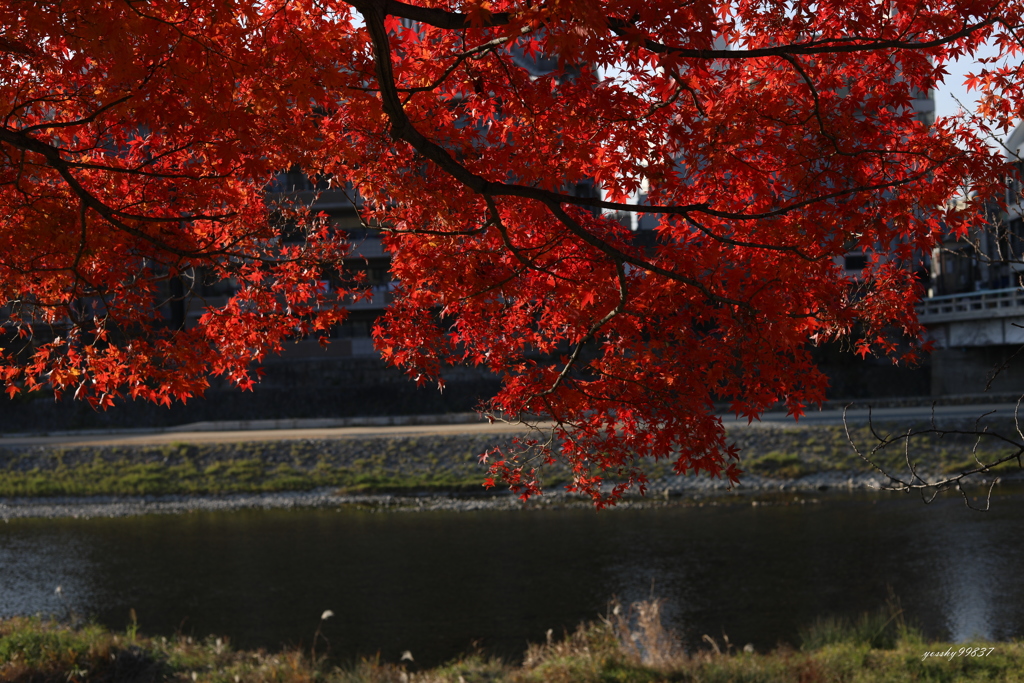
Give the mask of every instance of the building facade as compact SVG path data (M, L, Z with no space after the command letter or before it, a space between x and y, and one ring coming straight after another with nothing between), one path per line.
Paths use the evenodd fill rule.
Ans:
M1004 143L1005 154L1017 171L1007 179L1006 211L990 207L987 228L960 239L947 238L931 253L928 297L921 302L918 311L935 349L932 355L932 395L963 393L1024 393L1024 354L1017 354L1024 343L1024 204L1021 197L1024 166L1024 127L1017 126Z

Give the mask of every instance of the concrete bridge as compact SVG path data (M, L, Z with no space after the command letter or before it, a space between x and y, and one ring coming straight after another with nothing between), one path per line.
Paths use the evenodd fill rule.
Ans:
M1024 344L1024 288L1010 288L932 297L924 300L918 307L920 321L928 328L928 334L935 347L932 357L932 395L992 392L1024 392L1024 352L1017 354Z

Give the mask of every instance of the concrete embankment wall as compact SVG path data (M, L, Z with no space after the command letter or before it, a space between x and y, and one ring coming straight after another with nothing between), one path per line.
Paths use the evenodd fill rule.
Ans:
M444 375L446 384L442 393L435 384L419 387L398 369L387 366L377 358L314 359L276 360L264 365L265 375L252 391L243 392L223 380L215 380L204 397L168 408L141 401L121 401L113 408L98 412L83 402L67 398L58 402L46 395L0 400L0 432L27 432L81 429L163 427L204 421L288 419L427 414L473 411L480 401L494 395L500 387L497 378L485 370L474 368L452 368Z
M168 408L144 402L121 401L113 408L99 412L69 397L59 402L42 393L34 397L0 398L0 433L11 433L87 429L166 427L208 421L359 417L368 416L423 415L471 411L499 390L498 377L480 368L453 367L444 374L446 383L443 392L434 385L419 387L402 372L373 357L272 359L264 365L265 375L251 392L242 392L225 381L215 379L204 397ZM895 367L886 359L860 359L833 346L816 350L816 359L832 384L831 399L929 395L930 370L926 365L916 368Z

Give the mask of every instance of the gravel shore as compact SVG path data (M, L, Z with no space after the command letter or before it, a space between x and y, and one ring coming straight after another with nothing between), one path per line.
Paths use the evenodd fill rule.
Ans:
M228 511L248 509L355 508L377 512L403 512L549 509L567 507L591 507L589 500L559 489L550 490L526 503L506 492L487 495L439 494L398 495L394 494L344 494L330 487L315 490L223 495L107 496L78 497L70 496L0 499L0 518L4 521L26 518L88 518ZM615 507L622 509L670 505L770 504L818 502L822 496L858 492L878 492L888 481L888 477L861 473L825 472L794 479L781 479L752 475L745 476L739 485L729 488L725 482L704 477L671 477L653 482L645 496L628 496Z
M74 517L79 518L255 509L354 507L375 511L519 509L590 506L590 500L565 492L560 484L549 485L545 494L524 503L507 492L485 494L477 487L487 474L477 455L513 438L514 434L451 433L206 444L30 446L0 449L0 480L44 483L31 496L10 485L0 497L0 519ZM787 499L800 500L838 493L878 491L890 483L890 478L873 470L851 449L845 429L832 424L730 430L730 438L741 450L742 481L734 488L721 479L674 475L668 462L651 463L647 469L650 480L646 496L628 496L618 507L705 504L756 504ZM946 437L920 440L914 453L928 481L938 480L964 463L972 467L971 444ZM852 435L864 452L873 437L863 427ZM903 475L902 452L885 469ZM133 467L145 469L134 485L125 473ZM555 468L549 481L567 481L567 474ZM99 474L112 478L106 489L98 486ZM192 477L189 489L181 486L182 471ZM1017 474L1003 473L1004 479L1021 479ZM144 488L145 481L157 481L159 486Z

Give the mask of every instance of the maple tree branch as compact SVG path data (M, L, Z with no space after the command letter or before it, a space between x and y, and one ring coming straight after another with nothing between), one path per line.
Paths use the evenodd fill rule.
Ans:
M527 25L520 29L519 33L497 38L482 44L456 55L455 61L447 67L437 79L429 85L409 88L396 87L397 91L408 94L432 91L447 80L456 69L469 58L478 58L511 41L530 33L533 29Z
M99 115L110 109L131 99L133 95L126 95L98 108L91 115L71 121L58 121L42 123L19 129L19 133L28 134L40 130L45 130L84 125L94 122Z
M816 86L808 73L794 56L788 54L784 54L779 56L785 61L789 63L802 79L808 88L813 100L813 114L818 124L819 131L823 137L827 138L831 143L837 154L849 155L840 149L837 137L832 132L828 131L821 113L821 108L820 97Z
M175 223L184 220L205 220L218 221L232 218L235 214L193 214L170 217L162 217L139 215L113 208L101 201L85 189L70 171L71 168L80 167L89 168L89 165L64 159L60 149L33 137L8 129L0 127L0 140L22 150L39 154L46 160L48 166L54 169L76 193L88 202L92 208L109 220L109 216L118 216L125 219L156 223ZM104 170L115 171L119 169L100 166ZM122 169L127 173L134 173L133 169ZM144 172L138 172L139 175L149 175Z
M516 280L522 275L522 271L514 270L509 276L477 290L464 295L457 298L456 301L460 303L470 301L490 292L499 290L503 290L504 286ZM505 298L503 291L501 297Z
M695 219L691 216L687 215L683 218L689 223L695 227L702 233L715 240L731 246L789 252L794 254L804 260L811 262L819 261L830 256L824 255L816 257L810 256L796 246L782 245L776 245L765 243L761 243L742 240L738 240L721 235L711 230Z
M149 161L137 167L120 167L101 164L64 160L68 167L89 170L94 170L129 175L134 175L153 178L172 180L184 179L189 180L221 180L233 177L235 169L225 173L192 175L194 174L157 172L143 170L143 167L149 165ZM179 218L158 218L142 216L130 216L137 220L146 220L154 222L173 222ZM205 219L210 220L230 218L232 214L223 214L214 216L190 216L191 219Z
M371 36L382 103L391 125L392 138L405 140L419 152L468 188L479 194L514 196L541 201L546 204L553 202L618 211L686 216L695 211L720 218L739 220L758 220L781 216L813 204L856 194L894 188L914 182L929 175L935 168L929 168L914 176L901 180L851 187L811 197L767 211L750 213L715 210L706 202L676 206L631 204L605 201L597 198L578 197L563 193L511 183L489 181L460 164L442 147L422 135L409 118L399 97L390 56L390 41L378 6L363 10L358 4L354 6L362 13ZM872 153L895 155L909 152L898 150L871 150ZM936 166L946 161L929 159Z
M940 166L949 160L937 161L929 159L933 164L919 173L901 179L865 185L861 185L832 192L818 195L771 210L758 213L749 213L718 211L705 206L694 208L689 210L721 218L740 220L760 220L768 218L779 217L805 207L815 204L852 195L891 189L911 184L928 177ZM637 212L662 213L678 213L670 207L656 207L655 211L648 211L637 208Z
M187 18L183 18L176 21L170 21L161 17L141 12L136 5L144 3L127 1L125 3L133 13L142 18L162 24L174 30L180 38L193 42L203 50L214 54L229 62L241 65L239 60L230 56L217 46L215 41L201 41L198 36L182 29L181 24L187 23ZM196 12L194 7L189 14ZM163 63L154 66L163 67Z
M700 281L671 271L620 250L586 230L562 209L562 202L577 203L574 197L537 188L499 182L492 182L472 172L453 158L444 148L428 139L416 129L406 113L396 90L389 39L382 14L379 9L365 10L356 5L363 16L372 41L378 82L383 108L391 124L392 138L404 140L425 157L432 161L458 181L476 193L485 196L515 196L536 200L547 206L551 213L577 237L616 260L620 260L642 269L694 287L715 302L752 309L750 303L716 295Z
M813 115L818 124L818 128L821 135L829 140L835 153L839 155L854 157L865 154L872 154L885 155L895 153L923 155L930 161L935 161L926 155L904 151L866 148L851 152L841 148L839 138L827 128L822 114L820 97L817 86L802 64L793 55L783 54L778 57L790 64L804 82L813 98Z
M706 116L706 112L703 107L699 102L697 92L682 80L674 70L669 74L676 83L676 87L668 99L655 102L650 105L644 113L636 117L630 117L605 120L611 123L619 123L629 121L639 123L651 117L654 113L675 103L684 91L690 94L693 103L695 108L702 116Z
M454 30L478 27L467 14L449 11L438 8L430 8L408 4L399 0L346 0L349 4L361 12L370 9L383 15L395 16L411 20L437 28ZM488 27L504 25L508 24L511 18L510 14L506 12L482 12L480 18L482 25Z
M744 308L749 310L753 310L751 303L720 296L714 293L703 283L697 280L660 267L646 260L628 254L618 249L584 229L580 224L567 214L558 202L550 200L544 202L552 213L574 234L587 243L601 251L614 260L629 263L639 268L665 277L671 280L692 286L702 292L706 298L715 302Z
M571 280L537 264L535 258L528 258L522 254L523 250L514 245L504 224L501 220L494 198L490 196L484 196L491 217L489 223L497 229L505 246L526 269L533 270L567 282ZM548 249L553 243L552 242L530 250L532 251ZM547 251L541 251L538 255L541 255Z
M690 85L684 80L676 70L672 70L670 74L678 87L690 94L692 103L699 114L704 117L707 117L707 111L700 100L699 93ZM648 114L653 113L653 109Z
M668 54L705 60L743 60L771 56L849 53L890 49L907 50L921 50L940 47L965 37L987 26L1002 22L1001 17L994 16L964 27L957 31L944 37L926 41L887 40L864 36L853 36L829 38L813 41L760 48L738 49L695 49L668 45L646 37L640 42L646 50L658 54ZM634 39L627 27L635 27L629 22L615 18L609 18L609 27L619 38Z
M197 220L224 221L233 217L235 213L219 214L185 214L173 217L160 217L139 215L111 207L91 192L71 173L71 169L83 164L64 159L59 149L37 139L19 132L0 127L0 142L7 142L23 152L33 152L42 155L48 166L57 172L68 186L79 198L84 206L95 211L116 228L150 243L162 250L184 258L208 257L217 255L255 261L271 265L295 261L300 259L273 259L232 251L231 247L246 237L241 235L225 248L211 251L205 248L186 250L178 248L144 231L127 224L122 219L151 223L174 224ZM122 169L130 174L132 169ZM142 175L150 175L144 172L138 172Z
M416 229L401 229L384 226L375 226L364 223L362 225L365 229L394 234L427 235L450 237L455 237L474 236L480 234L484 231L491 225L490 221L483 223L480 227L462 231L450 231L426 229L414 228Z
M161 249L180 256L194 256L195 254L175 248L168 244L139 229L131 227L118 218L118 212L101 201L85 188L69 170L66 164L58 157L50 164L61 176L74 193L79 196L84 206L92 209L120 230L149 242ZM0 128L0 140L6 131Z
M944 37L921 41L911 41L862 36L851 36L828 38L800 43L748 49L697 49L668 45L646 37L642 41L643 48L660 55L669 53L685 57L707 60L721 59L734 60L770 56L845 53L891 49L920 50L940 47L965 37L987 26L1003 22L1002 17L993 16L972 24L965 25L959 30ZM361 11L371 7L385 15L400 17L442 29L455 30L483 27L495 27L510 24L512 14L505 12L496 13L482 12L477 24L466 14L435 8L420 7L396 0L348 0L349 4ZM617 37L635 40L636 23L616 17L607 17L608 27Z
M362 228L366 230L395 234L401 234L447 236L471 236L480 234L493 224L489 219L479 227L460 231L449 231L418 228L408 228L398 229L383 225L373 225L366 221L359 209L357 202L344 188L342 194L352 207L354 213ZM310 202L309 207L313 208L315 202Z
M468 59L473 58L479 59L484 55L491 53L497 48L533 31L531 27L525 26L520 29L519 33L493 39L456 55L454 61L429 85L413 87L395 87L395 91L407 94L412 94L432 91L445 82L456 70L462 64ZM364 87L360 86L346 85L347 89L365 92L380 92L379 88Z
M615 307L599 320L594 322L586 333L577 343L571 355L567 360L559 374L550 387L535 397L544 397L554 393L567 376L577 361L585 344L592 340L601 328L625 310L628 294L626 278L623 262L616 260L615 264L617 281L619 290L619 299Z
M287 259L273 259L240 252L234 252L227 249L212 251L197 250L193 251L184 251L171 246L145 232L132 228L116 218L103 212L107 207L86 190L71 175L71 181L65 179L80 198L80 213L87 208L93 209L114 226L121 230L137 236L163 250L182 258L190 259L199 257L220 256L239 258L246 261L253 261L272 266L301 261L301 258ZM85 280L77 270L77 265L72 267L60 266L48 268L35 265L30 269L19 269L4 263L4 266L23 273L34 272L65 272L70 270L80 280ZM32 305L55 307L63 307L66 302L61 301L51 304L36 303ZM93 289L91 294L98 295L104 291L86 280L86 282ZM231 244L241 241L244 237L240 237ZM83 229L81 240L86 237ZM157 263L163 263L151 256Z

